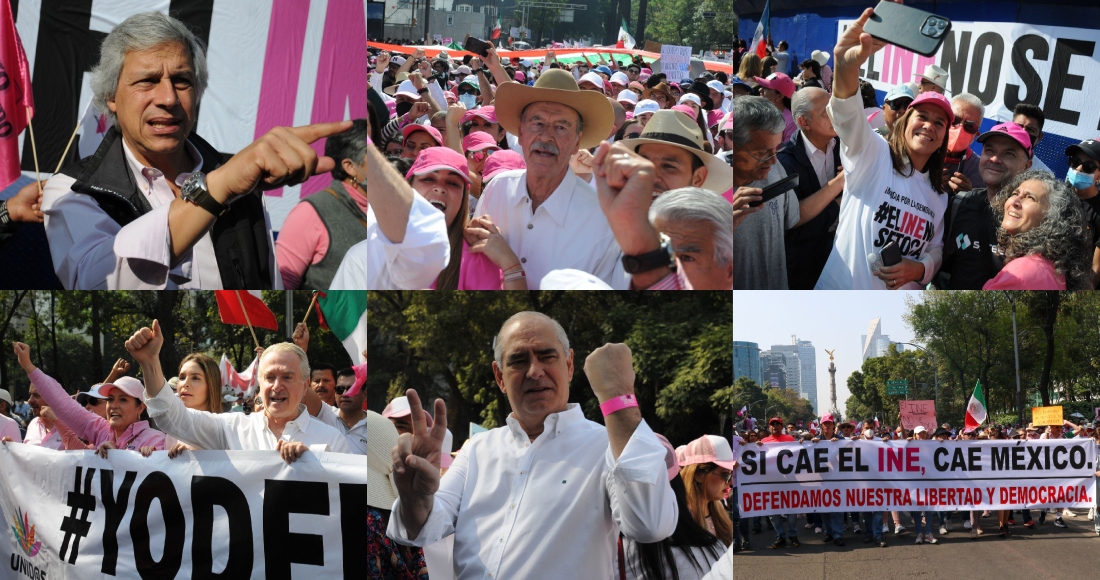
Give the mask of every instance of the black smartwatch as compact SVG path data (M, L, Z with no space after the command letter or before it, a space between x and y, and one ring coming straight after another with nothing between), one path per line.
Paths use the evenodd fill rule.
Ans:
M674 255L671 248L671 242L667 235L660 233L661 245L659 249L643 254L634 256L630 255L623 255L622 260L625 271L630 274L636 274L649 271L666 266L675 271L675 262Z
M195 172L188 177L181 188L181 198L186 201L197 205L217 217L223 215L229 208L228 204L223 204L219 202L211 196L207 188L205 174L201 172Z

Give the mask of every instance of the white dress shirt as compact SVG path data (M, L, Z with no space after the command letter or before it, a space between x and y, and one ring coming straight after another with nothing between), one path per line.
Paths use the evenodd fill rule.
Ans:
M527 188L526 170L512 170L497 175L484 190L475 212L476 216L489 215L523 265L529 289L536 290L545 275L553 270L574 269L593 274L615 289L628 289L629 282L621 263L622 252L600 207L596 191L570 169L559 185L534 212Z
M64 444L56 427L49 431L37 416L28 425L23 443L58 450L65 450Z
M367 439L366 416L350 429L340 416L338 408L323 402L320 410L314 418L336 429L345 436L349 449L349 453L367 455L366 443Z
M45 216L45 226L55 271L64 288L90 290L115 289L222 289L223 285L210 233L206 231L174 268L170 265L172 258L168 219L170 203L177 197L161 171L141 165L123 139L123 148L128 166L139 189L153 209L122 227L102 210L92 197L71 191L76 179L60 173L53 176L43 189L42 209ZM282 284L275 258L270 219L265 205L265 223L269 238L269 267L272 273L272 288L281 289ZM195 163L191 171L179 174L175 184L180 185L194 172L201 170L202 158L195 146L188 140L185 145Z
M444 214L434 207L419 194L414 194L403 241L395 244L386 237L378 225L372 207L367 210L367 239L348 250L344 263L348 260L348 256L364 256L366 273L363 285L349 287L345 277L339 271L333 282L332 289L405 290L419 290L429 288L449 262L450 246Z
M311 417L303 404L299 406L300 416L285 425L282 435L277 438L269 428L267 416L262 412L246 415L242 413L227 413L217 414L187 408L166 383L156 397L151 397L147 390L144 394L149 413L163 432L207 450L276 450L278 440L300 442L315 452L327 451L331 452L348 453L347 444L342 432Z
M611 451L606 428L585 418L577 404L570 404L564 412L550 414L545 420L543 433L532 443L516 419L510 415L506 425L469 441L442 479L430 515L414 541L410 539L401 517L400 498L394 504L386 535L401 543L423 547L454 533L454 577L466 579L613 579L619 532L639 542L657 542L674 532L679 511L665 469L665 450L644 420L638 425L617 461Z
M829 182L833 178L837 175L835 160L833 154L836 142L833 138L829 140L825 150L820 150L809 140L805 134L802 134L802 140L804 144L804 148L818 178L821 187L825 187Z

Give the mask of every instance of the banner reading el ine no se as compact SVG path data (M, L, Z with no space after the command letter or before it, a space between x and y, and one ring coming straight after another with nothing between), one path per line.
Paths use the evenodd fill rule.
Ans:
M4 517L0 540L0 578L181 578L204 577L237 578L358 578L366 577L366 456L309 452L289 466L273 451L198 451L169 460L164 452L146 459L131 451L111 451L106 461L87 451L56 451L24 444L0 445L0 511Z
M817 512L994 510L1042 507L1093 507L1096 490L1094 466L1097 446L1091 439L1056 440L943 442L935 441L852 441L742 445L738 455L738 490L741 513L746 516Z

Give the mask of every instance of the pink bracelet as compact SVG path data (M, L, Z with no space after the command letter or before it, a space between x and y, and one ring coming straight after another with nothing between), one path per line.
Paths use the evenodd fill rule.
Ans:
M630 407L638 407L638 403L634 394L626 394L606 401L600 405L602 413L606 418L611 414Z

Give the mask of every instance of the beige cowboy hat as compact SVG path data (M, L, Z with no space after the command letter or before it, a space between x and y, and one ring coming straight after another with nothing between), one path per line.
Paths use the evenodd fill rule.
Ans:
M551 102L564 105L577 111L583 122L583 130L578 148L587 149L597 146L608 137L614 125L614 111L608 99L600 93L592 91L582 91L571 74L561 69L550 69L540 76L533 87L511 82L500 84L496 94L496 115L500 125L508 132L514 135L519 135L521 113L527 105L537 102Z
M390 420L372 411L367 411L368 445L367 462L367 504L373 507L387 510L391 509L398 496L392 473L392 450L397 445L398 435L396 428Z
M655 113L646 125L639 138L622 140L622 144L635 152L640 145L647 144L671 145L686 150L701 160L709 172L701 188L721 194L732 188L733 184L732 169L729 164L717 156L707 153L702 146L704 141L700 128L686 115L678 111L670 110L662 110Z

